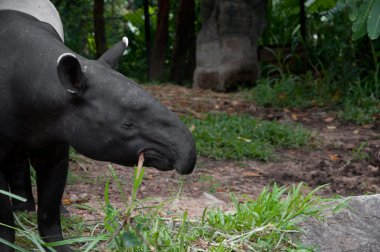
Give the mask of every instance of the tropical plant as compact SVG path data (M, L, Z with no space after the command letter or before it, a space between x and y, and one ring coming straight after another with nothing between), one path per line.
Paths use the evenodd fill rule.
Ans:
M380 1L376 0L346 0L347 5L349 6L351 11L349 16L351 21L353 22L352 26L353 34L353 39L357 40L362 37L366 34L368 34L369 38L373 40L378 38L380 34Z

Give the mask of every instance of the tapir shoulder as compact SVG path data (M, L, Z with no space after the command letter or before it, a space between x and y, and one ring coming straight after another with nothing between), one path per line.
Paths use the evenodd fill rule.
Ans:
M56 31L59 35L63 42L64 36L62 23L58 12L52 3L48 0L32 0L34 1L26 0L0 0L0 10L12 10L19 11L32 16L37 19L43 22L50 24Z

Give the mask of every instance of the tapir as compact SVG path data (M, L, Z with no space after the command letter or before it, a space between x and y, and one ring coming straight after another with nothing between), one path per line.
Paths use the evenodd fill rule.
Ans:
M37 216L39 233L46 242L63 240L60 221L60 204L67 177L69 145L73 146L79 153L97 160L107 161L126 166L136 165L140 154L144 155L145 165L165 171L174 170L181 174L188 174L193 171L196 160L195 144L190 132L174 113L169 110L136 83L114 70L114 68L126 49L128 40L124 38L112 47L97 60L89 60L75 53L65 46L56 30L50 25L22 12L11 10L0 10L0 190L8 191L6 175L9 171L7 167L18 167L18 160L30 162L36 171L37 179L38 205ZM10 198L0 193L0 223L11 226L14 224ZM0 238L14 243L14 230L0 224ZM58 251L72 251L67 245L54 248ZM1 244L0 251L13 251L11 247Z

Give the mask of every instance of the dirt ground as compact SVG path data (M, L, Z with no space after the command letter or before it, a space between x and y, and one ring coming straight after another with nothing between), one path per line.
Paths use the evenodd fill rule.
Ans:
M256 117L268 120L291 121L297 121L313 132L316 144L315 148L298 150L290 149L282 149L277 151L277 160L268 163L253 160L239 161L221 161L203 157L199 157L194 173L183 178L174 172L161 172L151 168L146 169L144 179L139 192L139 198L150 197L149 204L162 202L167 199L172 199L163 210L165 215L176 215L188 210L190 216L200 216L206 206L211 207L215 206L226 210L231 209L229 202L229 192L254 198L259 194L263 187L273 182L283 185L305 182L312 188L322 185L327 184L319 193L324 196L344 195L342 196L365 194L380 193L380 124L357 126L338 121L336 112L324 111L318 108L312 108L302 111L284 109L280 110L258 107L244 99L244 93L225 94L202 90L196 90L170 85L164 86L151 86L145 87L172 110L180 114L191 114L201 119L204 112L248 113ZM108 168L110 164L80 157L71 163L72 178L64 195L64 203L71 214L78 214L89 220L95 219L102 216L91 211L78 209L76 204L85 204L99 209L103 201L105 180L111 176ZM111 165L115 168L118 178L126 184L126 191L130 192L133 169L115 165ZM111 183L110 190L111 200L115 206L122 207L121 198L115 182Z

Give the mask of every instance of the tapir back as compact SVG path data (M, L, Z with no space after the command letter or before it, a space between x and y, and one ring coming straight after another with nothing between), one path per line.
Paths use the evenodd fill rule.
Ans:
M58 12L52 3L48 0L0 0L0 10L13 10L21 12L32 16L40 21L50 24L54 28L64 42L64 36L62 23Z

